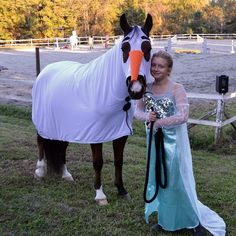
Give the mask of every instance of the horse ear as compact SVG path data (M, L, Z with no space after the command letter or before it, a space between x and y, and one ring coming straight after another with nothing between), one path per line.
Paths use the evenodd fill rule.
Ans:
M132 30L132 28L127 21L125 14L122 14L120 18L120 26L123 31L125 36Z
M149 14L147 14L147 17L143 27L142 28L143 32L148 36L149 36L149 34L152 28L153 24L152 16Z

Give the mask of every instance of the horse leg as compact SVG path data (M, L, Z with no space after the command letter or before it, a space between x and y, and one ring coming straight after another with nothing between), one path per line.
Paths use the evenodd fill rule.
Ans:
M98 205L107 205L108 203L107 198L102 189L101 180L101 172L103 165L102 146L101 142L100 144L91 144L91 147L93 159L93 165L95 172L95 179L94 186L96 193L95 200Z
M123 185L122 173L123 159L123 153L126 141L127 141L128 136L124 136L115 140L113 140L113 148L114 156L115 174L115 186L117 187L118 191L118 195L125 198L130 199L130 196L126 190Z
M68 171L66 165L66 150L68 146L69 143L64 141L52 140L50 140L46 139L45 146L45 153L50 169L57 173L57 174L61 175L64 180L70 181L74 181L73 177L72 176Z
M43 138L37 134L37 144L38 148L39 156L36 166L35 174L35 178L39 179L43 178L46 174L46 164L44 160L44 153Z
M38 135L37 139L38 143L39 151L39 160L38 162L42 164L39 168L36 169L35 173L38 177L40 172L42 172L42 168L41 166L43 166L44 172L44 176L46 173L46 166L44 160L44 155L45 155L50 172L54 172L57 174L62 175L62 178L69 181L73 181L73 177L72 176L68 171L66 165L66 151L68 144L68 142L53 140L46 139Z

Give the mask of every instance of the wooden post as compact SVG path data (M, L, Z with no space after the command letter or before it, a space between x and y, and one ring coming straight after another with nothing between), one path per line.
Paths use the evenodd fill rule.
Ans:
M38 76L40 72L40 60L39 47L37 47L35 48L36 54L36 76Z
M216 122L217 122L221 125L217 127L216 126L215 133L215 144L219 144L221 138L222 128L221 124L222 124L224 113L224 100L222 99L218 99L217 103L216 118ZM223 98L223 95L222 96Z

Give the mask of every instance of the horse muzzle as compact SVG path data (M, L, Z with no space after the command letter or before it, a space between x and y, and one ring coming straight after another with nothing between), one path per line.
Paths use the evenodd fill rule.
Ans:
M140 75L138 75L137 80L131 80L131 76L128 77L126 81L127 82L128 90L129 95L131 99L136 100L141 99L144 94L146 90L146 80L144 76Z

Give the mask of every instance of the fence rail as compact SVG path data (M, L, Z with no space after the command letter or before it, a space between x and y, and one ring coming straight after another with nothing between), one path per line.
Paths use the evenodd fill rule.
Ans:
M62 38L57 37L53 38L48 38L32 39L4 40L0 40L0 47L4 47L27 46L47 46L64 47L69 46L70 42L69 38ZM236 39L236 34L178 34L174 35L151 35L150 37L152 41L165 41L169 39L170 38L175 39L179 43L183 40L199 40L199 36L200 38L209 39ZM105 43L108 38L109 44L110 45L114 45L116 40L120 38L122 36L94 36L93 38L94 44L105 44ZM78 45L87 45L89 42L89 37L77 37L78 39Z
M9 40L0 40L0 47L4 47L23 46L49 46L47 47L53 46L62 48L66 46L68 46L69 48L70 43L70 39L68 38L42 38L40 39L29 39ZM94 36L93 39L94 44L103 44L106 42L107 38L102 36ZM87 45L89 42L89 37L77 37L78 41L78 45ZM118 36L111 36L107 39L109 39L109 43L112 45L116 42L114 41L120 37Z
M234 99L236 98L236 92L234 92L227 95L221 94L207 94L191 93L187 93L187 97L190 98L195 99L199 99L216 100L217 104L216 108L212 111L206 112L208 113L198 119L189 118L188 121L188 128L191 128L196 125L206 125L215 127L215 143L218 144L220 140L222 131L222 128L226 125L231 124L236 131L236 126L232 123L236 121L236 116L234 116L230 118L225 112L225 103L227 100ZM215 115L215 121L207 120L206 119L212 116ZM223 119L226 118L226 120Z

